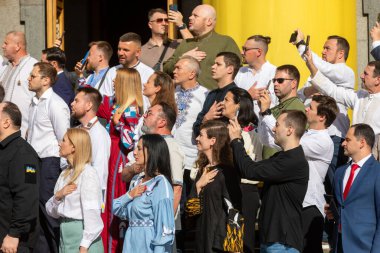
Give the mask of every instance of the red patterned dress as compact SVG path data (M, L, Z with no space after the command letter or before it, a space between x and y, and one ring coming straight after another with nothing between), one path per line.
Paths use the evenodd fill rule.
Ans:
M102 215L104 226L101 236L102 236L103 244L105 249L105 253L117 253L122 252L122 248L124 239L125 232L127 228L127 221L120 220L120 219L112 214L112 204L113 200L125 194L128 188L126 183L122 181L121 172L125 164L128 163L127 154L133 150L135 141L134 139L135 135L134 131L139 119L138 107L134 104L131 105L124 110L117 125L113 123L112 118L114 114L119 107L115 103L114 98L105 96L102 103L99 108L97 116L104 118L109 122L106 127L111 137L111 149L109 163L109 170L107 184L106 203L104 211Z

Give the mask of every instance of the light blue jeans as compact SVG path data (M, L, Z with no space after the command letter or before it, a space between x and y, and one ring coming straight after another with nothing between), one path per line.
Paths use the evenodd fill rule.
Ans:
M291 253L298 253L300 252L296 249L286 245L279 243L269 243L265 244L261 244L260 251L260 253L284 253L282 252Z

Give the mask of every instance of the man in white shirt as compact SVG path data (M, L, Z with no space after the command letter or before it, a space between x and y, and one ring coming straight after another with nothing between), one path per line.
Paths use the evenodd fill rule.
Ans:
M143 63L139 61L139 59L141 52L141 38L138 34L134 33L126 33L120 37L117 52L120 64L110 69L107 74L103 85L104 89L103 95L110 96L114 95L113 81L116 76L116 70L120 68L132 68L136 69L139 73L141 78L142 88L143 90L143 84L147 82L150 76L154 73L153 69ZM144 110L145 112L150 105L149 101L147 97L143 96L144 102Z
M317 68L333 83L337 86L350 90L354 90L355 79L355 75L352 69L345 64L348 57L350 48L347 40L339 36L333 35L328 37L323 47L322 58L313 52L312 51L313 61ZM343 154L343 149L341 146L350 124L349 118L347 114L347 106L337 100L340 112L332 125L328 129L331 137L334 143L334 155L330 166L326 188L330 192L332 189L333 175L337 167L344 164L348 159ZM311 86L311 78L309 77L304 87L298 91L298 95L304 102L306 106L310 103L310 97L318 91ZM306 48L304 40L304 36L301 30L297 30L298 32L296 43L299 54L303 57Z
M257 116L259 117L259 108L257 102L259 98L260 92L266 89L269 90L271 97L273 106L278 104L278 100L274 93L274 88L273 84L271 80L274 76L276 71L276 67L266 60L266 55L268 51L268 46L271 41L271 38L260 35L254 35L249 37L242 48L242 56L244 61L248 66L241 67L234 80L237 86L244 89L248 91L252 97L254 101L254 109Z
M190 172L193 167L198 155L198 152L195 140L196 137L193 132L193 125L200 111L202 110L204 102L209 91L197 82L197 78L200 72L200 64L196 59L190 56L183 56L176 64L173 72L174 76L174 82L177 86L176 87L175 95L178 109L178 113L175 126L174 137L184 152L184 162L185 166L184 175L184 184L186 197L190 190L192 183L190 176Z
M307 191L303 203L302 218L303 222L304 244L303 252L322 252L322 239L324 224L324 208L325 202L324 195L325 191L324 186L324 182L334 151L334 145L328 133L327 129L335 119L339 112L338 106L334 99L330 97L322 95L314 95L308 108L306 108L306 114L309 126L309 130L303 135L300 141L309 165L309 178ZM274 136L273 132L259 131L260 137L264 145L280 149L274 142ZM259 129L264 129L275 124L275 118L271 115L267 115L262 122L263 126Z
M98 109L102 101L102 97L99 91L91 87L82 87L77 90L77 94L71 105L72 111L72 117L76 119L81 123L80 127L88 130L91 139L92 151L92 167L96 169L101 186L103 199L102 206L104 208L106 199L106 195L108 174L108 165L110 154L111 141L109 134L104 127L100 124L96 115Z
M40 190L39 194L40 204L40 220L41 228L35 252L58 252L59 238L59 221L47 215L45 207L46 202L53 196L55 184L60 174L61 170L58 144L62 139L70 125L70 112L68 107L64 100L53 91L52 86L56 80L57 72L53 66L48 63L40 62L35 64L29 78L29 89L37 94L33 98L29 110L29 125L27 135L27 140L36 151L42 161L40 173Z
M109 61L111 58L113 53L113 49L109 43L105 41L94 41L89 44L90 49L89 54L86 61L87 61L86 70L95 72L91 74L86 78L84 77L83 72L83 66L81 62L78 62L75 67L75 70L79 77L79 86L84 86L88 85L98 90L103 96L105 93L105 89L104 84L106 75L109 70Z
M362 81L362 89L357 91L352 90L337 86L321 73L313 62L311 54L307 54L307 61L306 63L311 73L311 83L319 92L333 97L336 101L341 103L353 110L352 124L365 123L372 127L376 135L380 133L380 122L378 119L378 115L380 115L380 61L373 61L368 63L360 77Z
M27 53L25 33L17 31L10 31L6 36L2 46L3 52L3 56L8 59L6 66L0 75L0 84L5 88L5 96L4 101L9 101L15 103L19 108L22 114L21 136L24 137L28 126L28 110L31 100L34 95L35 94L28 89L28 78L33 66L38 61Z

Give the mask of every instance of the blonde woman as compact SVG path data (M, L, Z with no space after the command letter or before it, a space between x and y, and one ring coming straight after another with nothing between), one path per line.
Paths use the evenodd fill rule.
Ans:
M107 184L106 203L105 209L102 215L104 225L104 229L102 233L102 237L106 252L121 252L126 227L126 223L118 218L113 216L112 211L112 204L113 200L125 194L127 190L127 185L122 180L121 173L122 169L128 161L128 153L133 150L135 142L135 129L138 123L140 117L143 104L141 80L140 76L137 70L133 69L122 68L117 70L117 74L114 83L114 87L115 93L114 97L109 97L105 96L103 101L98 110L97 116L107 119L108 123L106 127L111 137L111 150L109 162L109 171Z
M89 252L96 253L104 251L100 234L103 228L103 223L100 216L101 204L101 188L98 176L96 170L90 165L91 161L91 144L90 137L86 130L77 128L73 128L68 130L60 144L60 156L66 158L69 165L61 174L57 181L54 191L54 196L50 198L46 204L47 213L54 218L61 218L60 231L60 239L59 252L64 253L78 252L78 248L80 253Z

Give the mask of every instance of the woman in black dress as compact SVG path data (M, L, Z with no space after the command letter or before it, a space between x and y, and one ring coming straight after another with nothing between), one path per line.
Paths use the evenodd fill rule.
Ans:
M241 204L241 193L239 185L240 179L237 173L232 166L232 155L229 143L230 141L226 124L220 121L214 120L202 123L200 134L196 139L199 152L199 157L196 163L199 169L190 197L201 197L202 212L197 219L196 244L196 252L200 253L219 252L223 252L223 242L226 235L227 208L224 201L224 197L230 200L234 208L240 210Z

